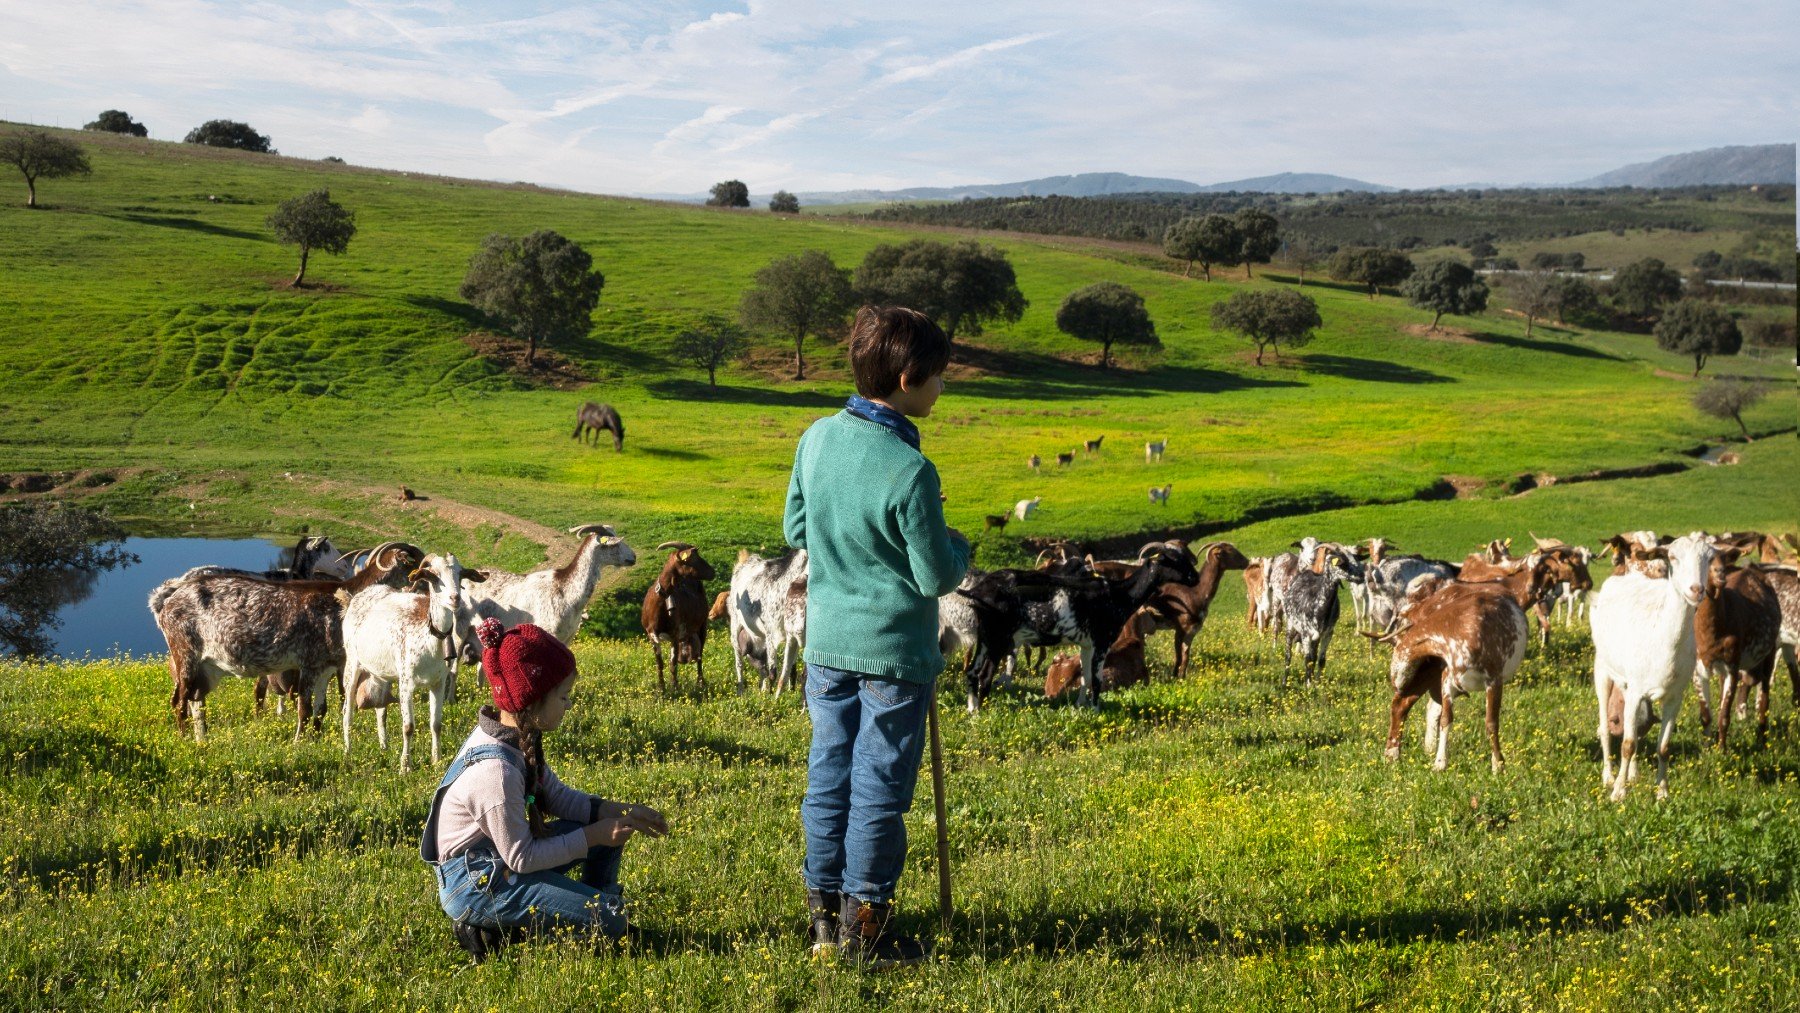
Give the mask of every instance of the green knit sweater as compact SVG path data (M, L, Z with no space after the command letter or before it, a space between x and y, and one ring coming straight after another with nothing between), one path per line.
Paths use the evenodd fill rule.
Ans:
M884 678L924 683L934 680L945 664L938 646L938 597L955 589L970 562L968 543L950 538L942 513L939 476L931 462L886 427L842 411L812 424L799 440L786 506L784 531L789 544L809 551L805 661Z

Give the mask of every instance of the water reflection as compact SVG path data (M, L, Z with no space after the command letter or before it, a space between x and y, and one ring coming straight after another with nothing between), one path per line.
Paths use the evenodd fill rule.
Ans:
M151 591L163 581L200 565L212 564L260 571L285 566L292 562L293 548L258 538L131 538L124 539L123 549L138 556L138 562L109 572L71 572L57 582L57 595L65 599L56 613L63 624L49 633L53 656L63 657L161 654L168 649L146 604Z

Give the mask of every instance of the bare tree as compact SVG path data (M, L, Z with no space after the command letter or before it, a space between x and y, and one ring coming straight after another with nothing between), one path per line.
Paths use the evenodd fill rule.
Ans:
M1527 337L1532 336L1535 319L1542 317L1547 317L1559 310L1563 291L1563 280L1554 269L1538 269L1508 277L1505 286L1517 309L1527 316Z

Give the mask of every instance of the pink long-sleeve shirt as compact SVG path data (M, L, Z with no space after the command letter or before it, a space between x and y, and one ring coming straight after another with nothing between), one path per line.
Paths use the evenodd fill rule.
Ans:
M528 822L522 756L517 765L498 758L480 760L463 772L445 794L439 810L436 841L440 860L452 858L484 840L490 842L507 868L521 874L559 867L584 858L589 850L582 829L546 838L533 838ZM568 787L546 765L535 795L545 814L587 825L597 798ZM519 753L509 740L512 731L491 718L484 710L483 718L461 748L496 744Z

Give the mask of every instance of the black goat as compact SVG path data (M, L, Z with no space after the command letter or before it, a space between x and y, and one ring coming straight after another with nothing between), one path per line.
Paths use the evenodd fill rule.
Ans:
M1318 543L1305 549L1309 554L1287 585L1282 597L1282 610L1287 628L1283 683L1286 689L1294 647L1298 643L1302 650L1306 684L1310 687L1315 673L1323 673L1329 644L1341 613L1337 590L1338 583L1352 584L1360 579L1363 569L1342 547L1328 543Z
M955 592L970 599L978 620L978 643L967 672L970 701L975 707L988 695L997 666L1019 646L1046 647L1067 643L1080 647L1082 696L1088 704L1098 706L1100 689L1098 670L1104 651L1116 641L1129 619L1165 584L1195 585L1200 577L1187 554L1165 546L1149 550L1141 563L1121 576L1111 578L1093 573L1004 569L990 573Z

